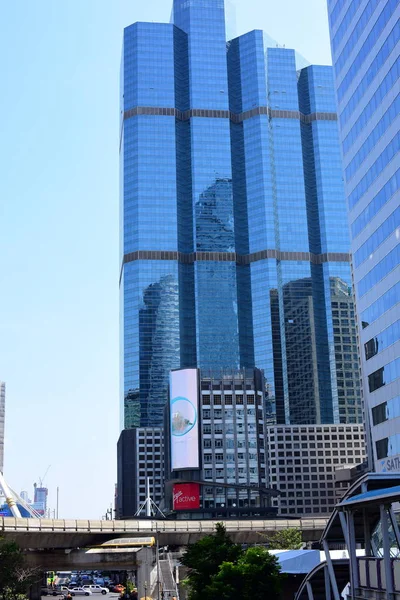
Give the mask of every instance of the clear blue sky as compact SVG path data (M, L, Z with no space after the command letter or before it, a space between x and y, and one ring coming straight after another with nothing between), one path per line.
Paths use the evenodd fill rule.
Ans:
M50 487L49 504L55 506L56 486L60 485L60 517L99 518L112 503L116 478L116 444L119 432L118 277L118 205L119 201L118 166L119 74L122 29L135 21L169 21L171 0L36 0L22 0L3 4L0 43L1 90L0 99L1 131L0 160L0 379L7 383L5 476L15 489L32 491L32 486L51 464L45 483ZM237 34L256 28L265 30L280 43L295 48L312 63L330 64L330 54L325 0L236 0Z

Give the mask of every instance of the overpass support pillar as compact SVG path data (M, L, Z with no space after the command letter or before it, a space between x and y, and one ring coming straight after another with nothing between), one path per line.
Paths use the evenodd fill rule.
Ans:
M153 549L149 547L140 549L136 556L137 556L137 577L136 577L138 593L138 598L143 598L151 596L155 580L154 567L155 563L153 555L154 553Z
M40 579L38 574L38 580L30 586L28 595L29 599L30 600L41 600L41 592L43 575L44 574L40 573Z

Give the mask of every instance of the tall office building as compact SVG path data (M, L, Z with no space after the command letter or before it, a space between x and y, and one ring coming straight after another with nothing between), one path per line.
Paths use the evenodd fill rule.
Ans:
M3 473L4 459L4 441L5 419L5 383L0 380L0 472Z
M350 271L348 235L332 69L326 66L307 66L293 50L282 48L258 30L226 42L223 0L174 0L171 24L135 23L124 30L121 82L121 304L122 428L161 427L170 369L180 368L223 369L259 368L264 371L279 423L313 423L360 422L361 414L358 363Z
M335 74L345 185L348 204L352 246L354 277L359 325L365 403L371 429L372 451L371 462L378 471L400 470L400 323L399 316L400 288L400 222L399 193L400 101L399 86L400 64L400 0L328 0L332 52Z

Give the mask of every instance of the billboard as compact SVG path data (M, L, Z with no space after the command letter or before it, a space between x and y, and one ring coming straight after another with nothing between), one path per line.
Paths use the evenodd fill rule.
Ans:
M198 389L198 376L197 369L183 369L170 372L170 398L171 470L190 469L196 469L200 467L199 456Z
M200 508L200 487L198 483L183 483L181 484L174 484L173 489L173 509L175 510L196 509Z

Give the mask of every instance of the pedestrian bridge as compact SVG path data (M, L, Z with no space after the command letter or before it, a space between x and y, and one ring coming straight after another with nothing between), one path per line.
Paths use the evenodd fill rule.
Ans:
M0 536L17 542L21 548L43 549L66 548L64 549L91 547L117 537L137 537L155 536L160 545L187 545L193 543L202 537L215 531L216 523L222 522L233 541L240 543L252 543L263 542L268 534L289 528L298 528L302 532L303 542L319 541L329 518L258 520L160 520L148 519L126 520L79 520L0 517Z

